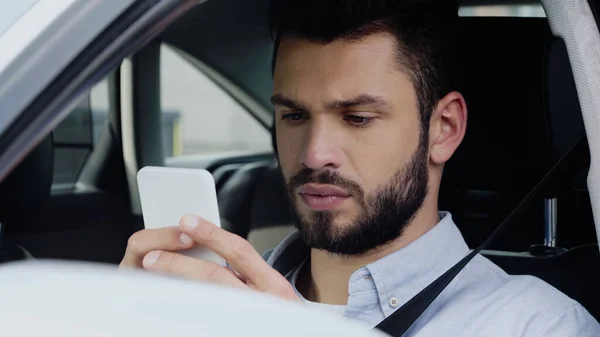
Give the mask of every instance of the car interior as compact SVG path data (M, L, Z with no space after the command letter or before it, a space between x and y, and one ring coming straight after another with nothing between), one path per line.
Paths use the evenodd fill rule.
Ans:
M77 260L116 264L122 259L129 236L144 227L135 182L135 172L146 165L202 168L210 171L215 178L223 227L249 240L260 252L272 247L294 230L292 216L278 169L270 103L272 43L264 20L267 1L220 0L206 2L193 8L156 39L130 58L104 80L107 100L104 116L95 115L91 94L85 96L75 110L0 183L0 199L4 206L0 211L0 263L30 258ZM440 196L440 209L450 211L470 247L479 246L569 149L586 139L575 83L564 41L553 35L544 16L495 16L483 15L465 15L460 18L460 39L457 49L460 61L461 91L465 97L469 112L467 134L461 146L446 166ZM584 305L596 318L600 319L600 255L586 180L589 164L588 152L565 177L539 194L483 253L510 274L525 274L538 276ZM198 155L169 156L170 146L162 146L166 138L161 101L161 49L168 46L222 90L271 138L271 149L244 153L215 152ZM486 8L492 6L541 6L535 1L512 2L473 0L460 3L463 8ZM212 116L220 111L207 111L200 121L210 126ZM131 91L130 104L125 104L122 96ZM204 105L198 102L198 114Z

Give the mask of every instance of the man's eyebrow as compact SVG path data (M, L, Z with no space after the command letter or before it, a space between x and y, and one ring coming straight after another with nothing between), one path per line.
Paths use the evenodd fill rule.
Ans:
M391 104L381 97L373 95L366 94L362 94L350 99L335 101L328 104L328 108L333 109L345 109L360 106L366 106L387 107Z
M368 94L362 94L349 99L333 101L327 105L327 109L345 109L362 106L388 107L391 104L381 97ZM283 106L295 110L309 111L308 107L298 102L279 94L272 96L270 100L273 105L278 106Z
M282 106L286 107L290 109L297 110L308 111L308 108L304 105L280 94L275 94L277 95L272 96L270 100L273 105L276 106Z

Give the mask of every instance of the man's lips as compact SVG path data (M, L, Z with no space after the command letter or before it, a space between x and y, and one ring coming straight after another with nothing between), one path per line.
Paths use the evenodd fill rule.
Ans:
M350 193L343 189L332 185L326 185L308 184L301 186L298 190L298 192L303 195L310 195L324 197L339 197L343 198L350 197Z
M298 192L306 205L313 210L318 211L324 211L331 210L339 206L352 195L345 190L331 185L323 185L307 184L299 188Z

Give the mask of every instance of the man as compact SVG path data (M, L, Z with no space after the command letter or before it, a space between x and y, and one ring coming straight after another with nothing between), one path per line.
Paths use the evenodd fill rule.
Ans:
M142 267L149 270L265 292L287 299L299 301L375 326L470 252L449 213L437 211L438 193L444 165L462 141L466 130L467 108L462 95L454 89L452 51L457 19L457 5L451 1L415 0L274 0L270 14L276 49L273 57L275 122L279 163L297 216L297 232L284 240L270 255L266 263L249 243L194 216L185 216L179 227L142 231L131 238L122 267ZM482 256L476 256L409 330L411 336L600 336L600 326L581 306L538 279L525 276L510 276ZM190 247L198 243L225 257L231 269L179 255L176 251ZM290 261L299 261L288 271L278 267ZM305 255L304 245L311 248Z

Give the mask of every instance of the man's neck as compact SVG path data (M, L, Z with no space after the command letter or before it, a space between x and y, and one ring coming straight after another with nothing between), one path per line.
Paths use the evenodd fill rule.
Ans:
M386 245L359 256L338 256L325 251L312 249L309 263L305 264L300 272L296 287L306 300L321 303L343 305L347 304L349 280L353 273L360 268L376 261L401 249L425 234L439 222L439 216L437 210L433 212L420 212L407 227L402 236Z

